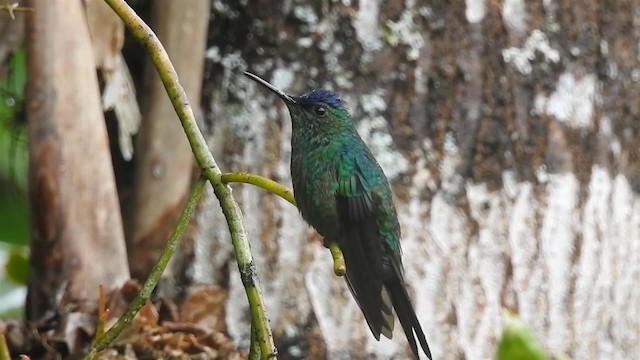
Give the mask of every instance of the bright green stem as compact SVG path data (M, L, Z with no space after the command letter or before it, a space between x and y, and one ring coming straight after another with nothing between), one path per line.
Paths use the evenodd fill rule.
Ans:
M258 341L254 326L252 324L251 331L251 338L250 349L248 359L251 360L260 360L260 345Z
M233 182L250 184L264 189L274 194L279 196L296 207L296 203L292 191L277 182L258 175L246 173L224 173L220 176L224 183L229 183ZM343 276L346 272L346 267L343 255L337 243L332 241L329 246L333 261L333 269L336 276Z
M198 128L193 112L185 92L179 81L178 76L165 50L155 34L123 0L105 0L123 21L134 37L146 48L173 105L185 132L197 162L205 177L209 180L220 203L230 231L234 253L241 275L253 317L252 321L259 340L262 360L275 358L277 353L259 284L259 279L255 271L249 244L244 226L242 214L230 191L220 178L221 172L202 135Z
M296 203L294 197L293 192L284 186L277 182L267 178L258 175L246 173L234 173L225 173L221 175L221 180L225 183L244 183L251 184L266 190L282 198L296 207Z
M85 359L94 359L100 351L104 350L129 324L143 305L145 304L160 279L165 268L176 249L189 222L193 215L195 209L202 194L206 180L204 177L200 177L194 186L190 194L186 204L166 245L163 249L149 276L140 291L131 303L125 312L109 330L97 339L85 357Z

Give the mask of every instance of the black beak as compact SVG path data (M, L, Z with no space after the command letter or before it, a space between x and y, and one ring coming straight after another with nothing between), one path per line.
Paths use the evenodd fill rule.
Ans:
M246 71L243 71L244 75L257 82L273 92L284 101L289 104L297 104L293 97L287 94L256 75Z

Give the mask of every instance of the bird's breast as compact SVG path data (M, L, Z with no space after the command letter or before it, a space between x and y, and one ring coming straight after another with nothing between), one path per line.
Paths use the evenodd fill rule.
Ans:
M292 150L291 167L291 172L294 194L298 208L304 219L320 233L324 238L334 238L337 234L339 225L336 204L336 198L337 182L335 172L335 164L332 157L325 152L319 151L311 151L301 155Z

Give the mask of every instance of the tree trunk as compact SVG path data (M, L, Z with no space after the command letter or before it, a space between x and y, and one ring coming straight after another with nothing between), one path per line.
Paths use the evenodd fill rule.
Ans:
M194 158L183 130L154 66L149 61L146 70L143 104L142 108L143 116L137 147L133 208L127 210L131 213L127 227L129 246L129 258L134 278L144 280L165 244L184 205L190 186L192 177ZM210 5L210 0L192 0L186 3L180 1L164 0L153 3L153 27L168 53L191 102L195 107L199 103L203 69L203 55ZM187 266L176 266L176 270Z
M632 358L640 352L640 74L636 40L640 33L640 3L632 1L552 1L380 2L363 0L309 4L261 2L260 6L237 3L215 7L210 32L205 90L208 123L212 126L211 145L224 170L249 171L289 184L290 124L285 104L242 77L241 70L249 69L290 93L302 93L314 88L329 88L342 94L363 136L392 182L402 228L406 278L435 359L487 359L493 356L502 327L501 308L515 309L551 355L565 354L576 359ZM397 327L393 341L375 341L343 281L332 275L330 256L293 207L254 187L236 186L235 193L242 205L281 353L284 357L337 358L405 358L410 355L402 330ZM221 231L213 245L211 269L231 267L228 326L233 336L247 344L248 312L232 310L245 301L239 278L229 263L228 240Z
M33 8L26 25L28 58L27 63L28 80L26 92L29 135L29 183L31 226L31 267L26 317L33 320L51 316L56 308L59 315L74 312L87 313L95 310L99 284L111 289L121 286L129 277L123 232L106 131L99 100L99 92L88 29L80 0L34 0L28 5Z

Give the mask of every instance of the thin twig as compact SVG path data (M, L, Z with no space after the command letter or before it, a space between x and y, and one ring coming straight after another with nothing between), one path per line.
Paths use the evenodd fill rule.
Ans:
M131 303L125 312L107 332L102 336L97 339L85 357L85 359L94 359L100 351L104 350L128 325L133 319L142 306L146 303L158 282L172 255L175 251L190 220L202 194L206 180L204 177L200 177L192 189L186 204L166 245L163 249L148 278L145 282L140 291Z

